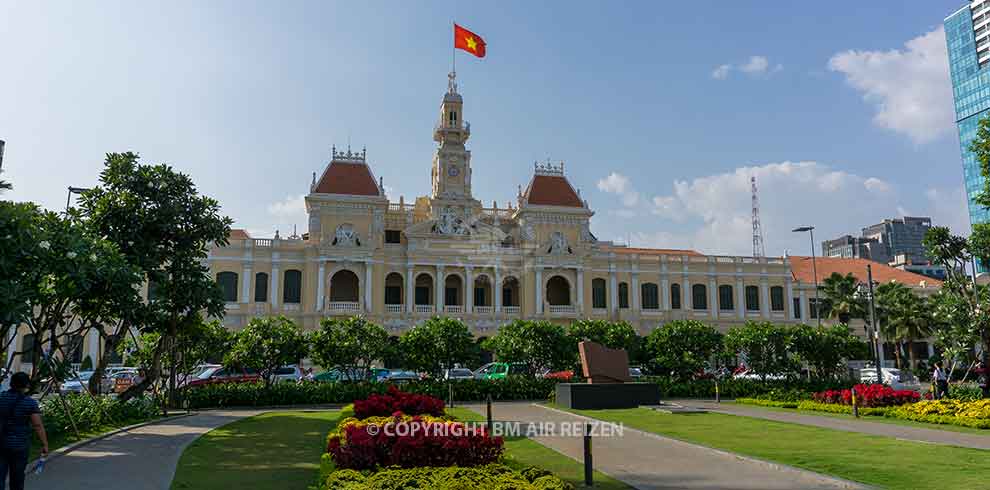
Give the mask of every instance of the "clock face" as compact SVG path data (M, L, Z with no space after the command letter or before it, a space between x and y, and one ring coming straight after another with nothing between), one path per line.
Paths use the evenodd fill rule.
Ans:
M456 177L459 173L459 171L458 167L454 166L450 166L448 169L448 175L452 177Z

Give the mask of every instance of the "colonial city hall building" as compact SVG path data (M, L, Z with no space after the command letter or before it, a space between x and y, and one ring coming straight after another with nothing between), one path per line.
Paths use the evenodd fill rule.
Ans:
M472 132L464 117L464 104L452 74L432 136L437 144L431 164L432 192L411 202L389 202L364 153L332 150L330 163L314 178L305 201L309 217L308 232L300 238L254 238L236 229L228 246L212 250L209 260L228 302L226 324L236 330L254 316L283 314L296 320L307 329L315 328L323 317L363 315L397 334L436 314L462 319L477 336L488 336L513 319L547 319L561 323L583 318L625 320L644 333L673 319L698 319L724 330L753 318L793 324L815 318L813 265L808 257L766 258L706 255L689 250L631 248L596 239L588 225L593 212L566 177L563 164L536 164L533 176L512 205L486 207L472 195L471 153L465 146ZM852 272L865 280L866 261L859 259L817 259L820 279L835 271ZM936 281L874 263L874 277L880 281L896 280L923 289Z

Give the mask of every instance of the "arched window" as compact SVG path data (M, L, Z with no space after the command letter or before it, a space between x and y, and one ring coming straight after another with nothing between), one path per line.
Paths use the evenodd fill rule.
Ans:
M344 269L336 272L330 277L330 302L359 302L359 280L357 275L352 271Z
M618 285L618 296L619 308L629 308L629 297L628 284L624 282L620 282Z
M422 272L416 277L415 284L415 305L429 305L433 304L432 296L433 280L431 276Z
M734 306L733 287L730 285L720 285L718 289L719 293L719 306L720 310L730 311L734 310Z
M301 301L301 286L302 274L300 270L291 269L284 272L283 303L288 304L299 304Z
M745 295L746 309L749 311L760 311L760 306L759 289L756 285L745 286Z
M268 292L269 274L262 272L260 272L255 274L255 287L254 302L268 302Z
M491 281L487 275L480 275L474 279L473 292L473 305L476 306L483 307L492 306L492 297Z
M671 309L681 309L681 289L679 284L675 283L670 286L671 298Z
M774 286L770 288L771 310L774 311L784 311L784 292L783 287L779 286Z
M600 278L596 278L592 280L592 308L602 309L607 308L606 284L604 279Z
M224 302L237 302L237 289L238 275L234 272L225 271L217 274L217 282L220 286L222 291Z
M645 283L641 285L641 305L644 310L659 310L659 295L658 286L653 283Z
M452 274L447 276L444 282L444 305L457 306L462 305L462 290L463 282L459 276L455 274Z
M387 274L385 281L385 304L392 305L399 305L403 304L402 284L403 280L401 275L395 272Z
M708 307L707 302L707 287L703 284L694 284L692 287L692 305L694 310L707 310Z
M515 307L520 307L519 282L515 277L508 277L503 281L502 288L502 306Z
M570 287L568 281L563 277L559 275L555 275L548 280L546 288L546 295L548 304L553 305L570 305Z

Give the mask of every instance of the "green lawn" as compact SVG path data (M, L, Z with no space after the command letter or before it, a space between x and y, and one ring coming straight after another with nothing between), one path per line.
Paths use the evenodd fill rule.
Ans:
M213 430L202 436L186 448L179 462L171 489L233 490L246 489L285 489L302 490L316 483L320 457L324 451L326 434L337 421L338 411L295 411L267 413L241 420Z
M537 466L550 471L579 488L583 486L584 476L582 464L537 442L524 437L515 437L505 439L505 461L506 465L518 470L531 466ZM596 470L594 478L595 484L594 488L613 490L631 490L631 487ZM448 408L447 412L460 420L484 422L485 418L476 412L462 408Z
M941 490L987 488L987 479L990 474L990 451L910 442L890 438L745 417L712 413L670 415L646 409L625 409L621 410L572 410L572 412L604 420L622 423L629 427L711 447L768 460L886 488L937 489Z
M878 416L864 416L858 420L904 426L980 435L990 438L990 430L945 424L936 424ZM854 416L846 414L805 410L800 410L788 408L768 407L764 406L730 402L722 402L728 405L735 405L739 407L765 410L827 417L850 420L857 420Z

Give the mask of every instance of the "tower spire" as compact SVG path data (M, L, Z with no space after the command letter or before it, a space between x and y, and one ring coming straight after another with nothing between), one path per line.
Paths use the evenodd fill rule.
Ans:
M753 254L754 257L765 257L765 248L760 218L758 192L756 180L755 176L751 176L751 183L752 202Z

